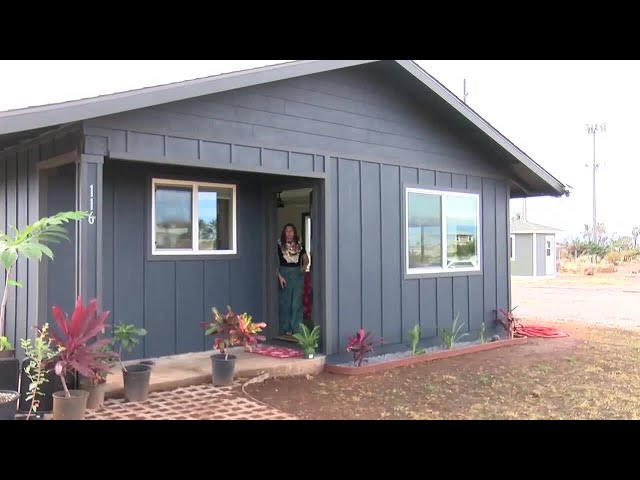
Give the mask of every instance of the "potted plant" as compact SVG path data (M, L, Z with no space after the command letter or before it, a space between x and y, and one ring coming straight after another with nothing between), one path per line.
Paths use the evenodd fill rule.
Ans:
M139 344L140 338L148 333L144 328L139 328L132 324L118 324L114 327L113 336L113 344L119 346L118 356L122 369L125 400L133 402L139 402L146 401L148 397L151 369L151 365L143 364L140 363L126 366L122 363L122 351L125 350L131 352L135 346Z
M52 307L52 313L59 330L59 334L50 332L54 346L58 348L59 352L55 358L55 372L60 378L64 390L53 393L53 420L82 420L86 409L89 392L82 390L70 390L65 379L67 373L71 372L92 379L99 373L109 369L104 359L114 357L114 352L100 352L101 348L111 343L110 339L98 340L89 345L96 337L110 325L104 323L109 311L97 313L97 299L91 299L86 308L82 305L81 298L78 296L71 319L56 306Z
M311 331L305 324L300 324L300 332L293 334L294 338L296 339L299 345L303 350L303 354L305 358L310 359L314 359L315 350L318 346L318 342L320 334L319 326L315 326Z
M0 390L0 420L14 420L16 415L17 407L17 403L19 398L19 394L17 391L7 390Z
M214 307L212 311L212 318L210 322L205 324L205 334L214 336L213 348L219 350L220 354L211 355L212 365L212 383L217 386L230 385L233 381L235 369L236 356L228 353L227 349L232 346L244 346L246 350L251 351L252 347L259 341L264 341L265 337L258 334L266 327L266 323L253 323L251 316L246 313L239 315L233 312L230 306L227 306L227 312L224 316Z
M61 212L49 217L44 217L20 230L10 226L13 231L11 235L7 233L0 233L0 265L5 268L4 281L4 288L0 303L0 389L5 388L17 389L20 366L19 360L15 359L15 350L5 335L6 307L10 288L18 288L22 285L11 277L12 272L19 258L22 257L31 261L41 261L43 254L53 260L53 253L46 243L56 243L67 238L66 230L62 225L73 220L77 221L86 216L86 212L76 211L74 212Z
M25 400L30 403L26 417L26 421L30 419L32 414L37 414L40 405L39 398L45 395L41 390L42 386L50 381L46 375L50 369L46 368L50 365L52 359L59 353L51 344L53 339L48 334L49 324L45 323L40 329L36 328L36 335L34 341L30 339L21 339L21 346L25 352L26 364L24 367L24 373L28 381L27 392ZM41 416L36 415L34 418L41 419Z
M106 388L107 377L115 363L112 357L106 357L104 358L99 358L97 362L105 364L105 368L94 370L94 376L90 378L82 377L79 380L79 388L90 393L87 400L87 409L92 410L98 409L102 407L104 403ZM107 354L111 352L110 344L97 349L99 352Z

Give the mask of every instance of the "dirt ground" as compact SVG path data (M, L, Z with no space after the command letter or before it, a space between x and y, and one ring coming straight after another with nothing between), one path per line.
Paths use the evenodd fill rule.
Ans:
M530 321L546 320L560 322L575 322L587 325L607 326L625 329L640 329L640 275L633 275L618 273L592 276L565 274L549 280L534 280L512 279L512 305L517 307L515 311L516 315Z
M271 379L262 384L248 386L247 391L259 400L286 412L306 419L640 419L640 333L571 324L554 324L545 322L570 334L566 339L530 339L527 344L390 370L382 373L359 377L349 377L326 373L307 378Z

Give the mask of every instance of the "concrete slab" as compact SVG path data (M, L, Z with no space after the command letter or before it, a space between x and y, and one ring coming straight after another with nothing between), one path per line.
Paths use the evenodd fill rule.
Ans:
M156 362L152 370L150 384L150 392L174 389L198 384L211 383L211 363L210 356L215 352L205 351L150 359ZM246 352L241 348L233 348L228 351L237 356L235 378L247 378L267 373L272 377L282 377L320 374L323 370L325 363L325 356L317 354L314 359L292 358L282 359ZM116 367L107 379L105 398L115 398L123 396L123 380L120 368ZM125 362L126 365L138 362Z

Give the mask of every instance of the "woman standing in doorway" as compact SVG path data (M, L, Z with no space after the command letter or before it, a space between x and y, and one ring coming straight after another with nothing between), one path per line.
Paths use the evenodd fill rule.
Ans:
M279 285L279 333L288 337L298 331L299 325L302 320L302 298L304 277L309 261L306 251L300 242L296 227L290 223L284 226L278 244L279 267L277 273Z

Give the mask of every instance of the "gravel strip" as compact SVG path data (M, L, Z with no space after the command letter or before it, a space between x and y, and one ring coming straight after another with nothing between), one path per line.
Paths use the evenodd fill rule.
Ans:
M404 351L402 352L390 353L366 358L363 362L363 366L366 365L381 363L413 356L410 351ZM453 349L457 349L479 343L474 341L470 342L462 342L456 343L453 347ZM443 346L436 346L434 347L426 348L423 354L446 350ZM341 366L351 367L355 366L353 362L347 362L338 365Z

